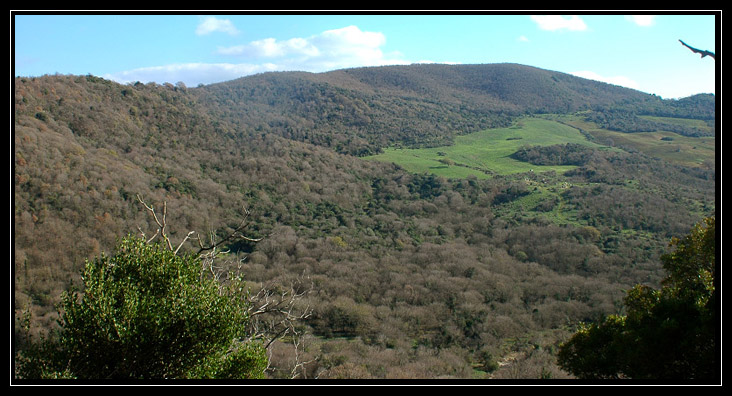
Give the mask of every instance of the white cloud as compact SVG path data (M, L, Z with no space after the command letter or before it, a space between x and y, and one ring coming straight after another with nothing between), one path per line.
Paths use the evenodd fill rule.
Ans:
M634 89L639 89L639 84L633 80L627 77L623 76L613 76L609 77L603 76L591 71L578 71L576 72L571 72L570 74L580 77L593 80L607 83L624 87Z
M639 26L645 27L652 26L655 22L656 15L629 15L624 17L625 19L634 23Z
M290 56L295 55L316 56L319 54L319 50L305 39L295 38L283 41L278 41L272 38L268 38L251 42L248 44L222 48L217 51L219 55L237 56L255 58L269 58Z
M532 15L531 19L536 22L539 28L543 30L548 30L552 31L565 29L573 31L582 31L587 29L585 22L577 15L570 16L554 15Z
M529 42L529 40L526 36L522 35L517 38L517 41L522 42Z
M225 55L235 55L247 57L263 57L267 58L278 57L305 56L311 59L318 58L334 58L346 56L355 56L363 59L380 61L384 58L380 48L385 42L385 38L382 33L370 32L364 32L355 26L349 26L344 28L326 31L317 35L305 38L295 38L279 41L273 38L269 38L252 42L242 45L219 49L218 53Z
M152 82L161 83L167 82L174 83L181 81L190 86L195 86L199 84L209 84L231 80L247 75L264 72L278 70L277 66L271 63L255 64L207 63L186 63L142 68L101 76L122 84L133 83L138 81L144 83Z
M343 28L325 31L319 34L304 38L293 38L286 40L277 40L273 38L267 38L240 45L218 49L217 54L222 55L245 57L250 60L259 59L276 59L284 67L292 67L299 70L314 71L323 71L332 69L362 66L372 66L403 63L396 54L387 55L380 49L386 42L385 36L378 32L366 32L353 25Z
M141 68L109 75L104 77L123 83L136 82L183 82L189 86L225 81L260 72L293 70L317 72L354 67L412 63L402 60L399 53L385 54L382 50L387 38L381 33L361 31L356 25L330 30L305 38L292 38L285 40L270 38L262 39L239 45L217 49L216 54L236 58L235 62L210 64L206 63L194 63L178 64ZM208 31L213 31L215 23L208 25Z
M238 31L230 20L226 19L219 19L215 17L207 17L201 21L195 31L197 35L206 35L215 32L223 32L232 35L238 34Z

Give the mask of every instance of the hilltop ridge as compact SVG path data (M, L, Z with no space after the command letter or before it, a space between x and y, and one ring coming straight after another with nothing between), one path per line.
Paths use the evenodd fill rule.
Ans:
M202 87L196 90L200 101L214 113L233 122L256 123L258 127L288 138L333 148L339 152L362 156L378 153L387 146L430 147L449 144L455 136L495 127L506 127L519 116L538 113L568 113L593 110L605 112L615 109L647 115L674 115L679 117L714 119L714 100L701 100L691 109L682 101L672 101L631 89L529 66L514 64L461 65L416 64L407 66L388 66L346 69L323 73L289 72L265 73Z

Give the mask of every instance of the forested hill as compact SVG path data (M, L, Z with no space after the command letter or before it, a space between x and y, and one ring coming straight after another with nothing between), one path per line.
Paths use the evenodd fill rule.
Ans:
M583 110L616 110L626 118L630 115L659 115L710 120L714 118L714 96L706 95L695 100L673 101L625 88L557 72L515 64L457 65L422 64L406 66L394 66L348 69L318 74L299 72L267 73L204 87L196 90L199 101L219 117L241 126L275 133L285 137L332 148L339 152L358 155L373 154L388 146L427 147L449 144L454 136L492 127L506 126L518 116L534 113L568 113Z
M522 124L550 123L585 144L583 133L596 133L598 141L638 135L611 130L657 128L672 114L679 131L644 135L652 149L663 143L689 152L709 150L715 98L703 95L676 102L563 74L517 65L445 66L419 65L341 70L328 73L266 73L210 86L186 87L181 84L119 84L92 76L57 75L14 79L13 182L14 305L18 311L29 309L34 329L54 327L59 296L78 276L84 261L110 251L127 234L153 236L157 227L137 196L159 209L167 204L168 233L176 244L191 230L227 236L250 211L248 234L262 242L229 244L232 262L251 286L307 284L307 304L314 314L298 328L309 336L300 356L308 378L530 378L567 376L554 365L556 348L578 321L591 320L622 310L623 291L640 282L656 286L664 274L658 257L667 250L670 237L685 235L695 222L715 213L715 161L672 162L620 145L582 144L523 147L510 156L527 164L567 166L558 171L494 174L490 177L444 178L358 157L386 148L442 145L468 133L502 125L502 133L519 131ZM291 348L278 342L271 347L272 377L283 378L295 370ZM698 118L691 124L676 121L685 117Z

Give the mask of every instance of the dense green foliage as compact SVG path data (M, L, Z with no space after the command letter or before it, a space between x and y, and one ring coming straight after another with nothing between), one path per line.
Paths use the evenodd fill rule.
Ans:
M689 379L710 381L721 378L718 342L719 317L716 309L718 296L715 280L716 266L715 256L716 236L714 218L708 218L693 228L690 234L682 239L673 239L672 244L676 250L661 257L668 276L662 281L663 287L657 290L648 286L638 285L629 291L624 301L628 313L624 316L614 315L606 318L599 322L582 326L576 334L559 349L559 365L581 378L619 378L681 380Z
M30 356L22 354L19 372L22 378L137 379L201 378L237 378L242 379L263 378L267 362L263 347L258 342L249 340L247 291L241 279L232 276L224 283L206 276L199 259L191 255L180 257L160 244L151 245L138 238L123 239L113 256L104 255L86 263L82 276L83 285L82 294L73 291L63 294L58 334L39 345L29 346Z
M623 292L640 282L658 287L663 276L660 260L670 237L686 234L690 226L716 211L714 161L671 161L683 153L668 152L661 158L637 146L611 145L606 136L620 136L586 120L586 112L556 115L556 121L571 125L573 139L588 139L581 150L558 141L539 148L517 141L500 140L522 154L506 151L500 162L520 164L526 171L449 178L356 157L392 147L438 146L471 138L471 132L490 139L492 126L504 131L545 111L558 112L637 105L639 117L661 117L664 109L676 109L679 103L558 73L513 65L423 66L347 70L324 74L270 73L205 87L146 84L121 85L90 76L51 76L15 79L14 144L14 201L15 307L30 312L31 333L55 327L57 297L76 280L83 261L113 250L119 237L140 229L152 235L155 225L134 197L139 194L152 204L167 202L170 237L179 241L191 230L226 235L237 225L244 207L251 211L251 236L266 238L258 244L239 242L228 246L249 285L289 285L302 278L313 285L305 303L314 308L312 318L301 325L309 335L299 356L307 378L563 377L553 358L560 342L570 335L570 324L621 313ZM279 342L270 345L270 377L286 378L293 369L291 348ZM528 161L551 164L574 157L570 170L545 171ZM704 139L669 133L678 142L700 142ZM546 126L554 115L540 114ZM622 134L644 139L641 133Z

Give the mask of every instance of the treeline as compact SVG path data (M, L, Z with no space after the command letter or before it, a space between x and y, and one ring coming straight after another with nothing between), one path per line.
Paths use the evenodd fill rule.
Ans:
M702 216L714 211L714 171L673 167L635 154L594 151L580 154L585 162L566 179L574 183L555 204L573 216L570 223L555 223L531 208L500 216L512 203L534 191L522 175L481 180L473 178L454 180L409 173L393 165L365 161L323 147L285 138L274 127L271 108L242 119L235 101L214 111L201 90L172 85L141 84L121 85L90 76L49 76L15 79L14 118L14 304L18 310L30 308L35 329L54 326L54 306L61 292L77 277L84 260L109 251L126 233L154 235L156 225L136 199L138 194L158 208L167 203L169 234L179 242L189 230L225 235L251 210L249 236L265 238L262 242L231 245L231 259L250 284L310 284L307 303L315 309L312 319L302 324L310 336L304 351L308 378L472 378L476 369L496 377L566 377L556 366L552 356L575 322L594 319L620 310L623 291L639 281L655 284L662 274L657 259L667 246L669 235L682 235ZM292 369L292 352L284 342L273 345L271 378L285 377ZM553 154L528 148L524 155L553 158ZM552 147L571 159L577 147ZM278 84L254 84L251 89L272 89ZM541 175L558 181L563 175ZM380 106L364 100L364 108ZM326 100L316 95L313 106ZM498 365L513 357L509 366Z
M578 144L568 144L561 145L541 146L523 146L512 155L512 157L521 161L528 162L537 165L585 165L597 151L585 146Z
M594 123L600 127L609 130L629 133L644 132L667 131L676 133L680 135L693 137L714 136L714 124L713 120L707 120L706 126L703 128L677 123L661 122L643 118L633 111L629 111L616 109L601 111L593 111L586 115L585 119ZM700 117L695 119L704 119Z
M599 127L615 131L632 133L639 132L668 131L691 137L715 136L715 128L716 100L713 94L698 94L688 97L675 100L652 100L632 102L625 101L597 107L585 115L587 120L596 123ZM697 127L682 123L666 122L644 118L644 116L665 117L699 120L704 121L705 127Z
M650 115L662 117L668 117L705 120L714 120L716 113L716 99L714 94L697 94L685 98L660 100L651 100L637 103L623 102L617 103L613 107L628 111L633 111L641 115ZM609 108L606 105L605 109Z

